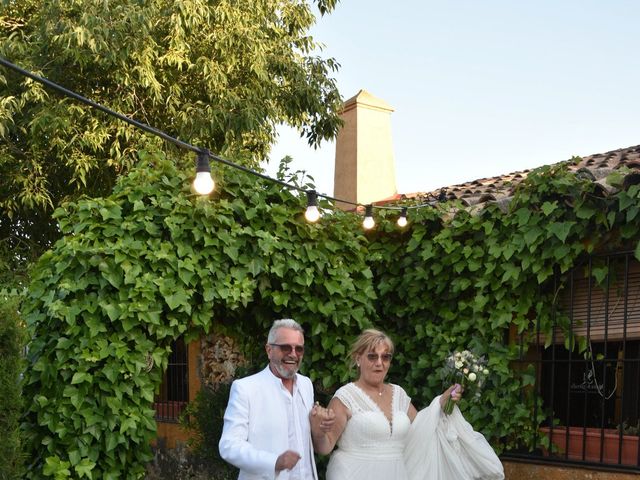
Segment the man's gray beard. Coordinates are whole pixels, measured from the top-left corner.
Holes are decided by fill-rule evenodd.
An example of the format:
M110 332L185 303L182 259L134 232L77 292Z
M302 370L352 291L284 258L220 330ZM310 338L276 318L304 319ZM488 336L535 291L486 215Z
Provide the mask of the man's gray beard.
M281 377L281 378L290 379L294 378L296 374L298 369L297 368L293 371L286 370L281 364L279 365L275 365L276 370Z

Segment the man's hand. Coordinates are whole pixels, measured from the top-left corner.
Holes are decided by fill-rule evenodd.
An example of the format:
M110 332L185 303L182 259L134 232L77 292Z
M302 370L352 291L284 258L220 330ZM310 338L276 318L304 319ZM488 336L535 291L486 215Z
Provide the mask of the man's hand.
M277 459L275 466L275 471L278 472L282 470L291 470L297 463L301 457L298 453L294 451L288 450L281 454Z
M312 432L329 432L335 423L335 412L330 408L325 408L321 406L316 402L310 413L311 428Z

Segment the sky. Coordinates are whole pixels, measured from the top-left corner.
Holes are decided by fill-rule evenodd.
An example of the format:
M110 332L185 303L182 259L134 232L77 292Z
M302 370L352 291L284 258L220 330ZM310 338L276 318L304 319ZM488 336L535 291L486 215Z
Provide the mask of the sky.
M640 14L639 0L384 0L342 0L331 14L320 18L310 34L326 47L319 55L335 58L342 67L335 76L341 95L346 101L363 89L394 107L391 120L398 193L422 192L562 161L575 155L585 156L640 144L640 36L636 27ZM335 144L328 141L315 151L293 130L282 127L266 171L274 177L279 160L286 155L293 156L292 170L304 170L315 179L318 192L333 195Z

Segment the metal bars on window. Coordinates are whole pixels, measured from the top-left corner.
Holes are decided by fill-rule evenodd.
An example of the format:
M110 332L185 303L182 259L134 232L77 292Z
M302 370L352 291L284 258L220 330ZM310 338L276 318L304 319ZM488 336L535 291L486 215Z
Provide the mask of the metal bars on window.
M557 273L553 287L554 304L551 309L551 328L542 329L549 320L536 318L533 324L535 330L520 335L520 363L535 365L537 396L532 408L532 426L538 428L539 436L534 446L534 455L552 462L591 464L603 467L639 471L640 464L640 264L630 251L614 255L589 257L584 263L563 275Z
M156 397L154 405L156 412L156 420L164 422L177 422L182 411L188 402L189 398L188 377L188 349L182 338L179 338L171 344L172 351L169 357L168 366L163 378L159 393Z

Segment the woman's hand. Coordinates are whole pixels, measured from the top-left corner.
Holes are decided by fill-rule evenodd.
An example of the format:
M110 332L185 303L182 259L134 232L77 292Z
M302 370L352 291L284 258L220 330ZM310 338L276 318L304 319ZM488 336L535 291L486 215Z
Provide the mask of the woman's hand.
M444 407L450 397L456 404L461 398L465 388L461 385L456 383L448 388L441 396L440 401L441 407Z

